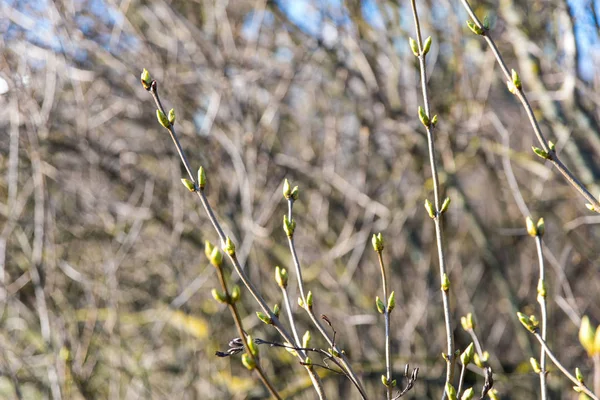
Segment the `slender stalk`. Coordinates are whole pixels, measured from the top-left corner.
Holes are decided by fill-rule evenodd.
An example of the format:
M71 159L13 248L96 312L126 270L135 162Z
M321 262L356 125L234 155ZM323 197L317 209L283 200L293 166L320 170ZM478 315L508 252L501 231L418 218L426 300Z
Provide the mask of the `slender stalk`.
M457 392L458 396L462 395L461 394L463 384L464 380L465 370L466 372L466 366L465 364L461 364L461 369L460 374L458 387Z
M228 301L228 307L234 319L235 324L238 330L239 336L243 342L245 349L249 349L247 337L243 328L243 325L236 304L231 299L231 294L229 291L227 283L224 276L222 268L220 266L216 267L218 277L222 288ZM259 376L260 379L267 388L273 398L281 399L281 397L268 379L261 366L258 357L251 351L245 351L253 360L256 367L254 368Z
M284 301L284 306L288 315L288 318L290 322L290 326L295 339L295 343L297 347L301 347L302 345L295 323L294 317L292 311L287 289L281 287L282 294ZM305 351L301 350L303 353Z
M385 268L381 250L377 252L382 277L383 295L383 299L385 306L384 310L385 328L385 344L386 366L386 376L388 384L387 387L387 399L392 400L392 392L393 388L391 384L392 380L391 350L390 347L390 311L388 305L388 299L387 280Z
M590 397L594 400L600 400L586 385L578 381L576 377L571 374L560 362L556 357L543 339L537 330L532 332L536 338L542 346L545 352L559 370L570 380L584 393Z
M303 302L304 307L313 323L335 353L338 354L347 376L359 391L363 399L369 399L360 381L351 366L347 358L330 336L320 321L316 316L312 308L308 305L306 288L302 277L302 273L294 242L293 231L288 236L288 242L294 266L301 298ZM288 220L292 222L292 210L294 201L291 197L288 201Z
M257 302L263 312L269 316L272 321L273 325L286 342L293 343L293 339L279 320L273 313L268 306L266 302L251 281L242 268L235 254L227 254L235 270L248 290ZM203 189L195 190L211 222L221 241L221 247L224 247L227 238L217 219L215 214L206 197ZM193 181L196 188L198 184L195 178L188 160L179 141L173 123L166 127L168 131L191 181ZM322 384L318 375L310 365L304 365L317 392L320 399L326 399ZM162 105L158 93L157 85L156 81L152 81L151 86L147 89L151 94L159 110L166 115L165 110ZM306 361L306 355L302 353L297 353L302 363ZM244 347L246 351L249 352L248 348Z
M593 356L594 372L594 376L593 380L594 390L595 392L600 393L600 353L598 353Z
M433 182L435 213L433 218L435 226L436 242L438 252L438 256L440 275L440 280L443 286L446 269L445 259L443 246L442 225L441 220L440 187L435 156L435 144L433 138L433 130L434 126L431 124L424 124L426 128L429 151L429 158ZM431 119L430 107L427 86L426 55L424 53L420 25L415 0L411 0L411 4L414 18L415 29L417 38L416 41L418 47L419 53L418 57L419 61L423 99L425 107L425 114ZM449 295L448 290L442 289L443 310L445 322L447 345L447 360L446 383L447 384L452 382L454 371L454 349L452 332L452 323L450 317ZM445 390L442 398L446 398Z
M548 155L550 160L571 186L572 185L593 207L594 211L600 213L600 203L572 173L562 162L559 158L555 150L551 149L546 138L541 131L536 117L522 87L515 87L515 94L520 101L527 115L538 141L542 148ZM463 6L469 15L471 19L481 31L481 34L489 46L497 61L506 79L512 83L512 76L505 62L489 32L475 14L468 1L469 0L460 0Z
M538 231L538 234L535 238L540 271L540 278L539 276L540 283L544 287L538 289L538 299L541 309L541 337L545 342L547 339L547 318L548 320L547 311L546 297L545 280L545 273L544 260L542 250L542 238ZM546 365L546 355L544 350L542 347L540 357L540 376L541 400L547 400Z

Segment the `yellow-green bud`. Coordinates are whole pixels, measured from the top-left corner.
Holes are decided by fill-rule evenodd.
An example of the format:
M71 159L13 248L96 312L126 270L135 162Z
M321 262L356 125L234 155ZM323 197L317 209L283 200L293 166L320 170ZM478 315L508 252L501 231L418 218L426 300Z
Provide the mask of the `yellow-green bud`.
M140 79L143 86L146 90L149 90L151 86L152 79L148 71L144 68L141 74L141 75Z
M275 279L280 288L284 289L287 287L288 281L288 273L286 269L285 268L281 268L278 266L276 266L275 271Z
M537 359L533 357L530 358L530 363L533 371L537 374L541 373L542 372L541 367Z
M204 188L206 184L206 174L204 168L201 166L198 170L198 183L199 187L201 190L204 189Z
M248 349L252 355L257 358L259 354L258 348L256 343L255 343L253 338L251 335L247 335L247 339Z
M583 384L584 382L584 377L580 369L577 367L575 371L575 375L577 380L581 383Z
M445 272L444 275L442 277L441 290L445 292L446 292L449 290L450 286L450 281L448 276Z
M436 213L433 205L427 198L424 203L424 206L429 216L433 219L436 217Z
M461 317L461 325L465 331L470 331L474 329L475 325L475 324L472 313L468 313L467 316L465 316Z
M157 109L156 113L158 121L163 127L169 129L170 125L170 123L168 119L164 113L159 109Z
M531 217L527 217L526 220L526 225L527 231L530 236L535 237L539 234L538 233L536 226L533 221Z
M420 106L418 108L418 112L419 118L421 122L425 127L429 127L430 125L430 120L424 109Z
M489 16L485 15L483 20L483 24L482 24L485 30L489 30L490 26L490 23Z
M549 154L545 151L537 147L533 146L532 145L532 150L533 150L535 154L544 159L550 159L550 158Z
M220 267L222 263L223 259L223 254L218 247L214 247L212 252L211 253L210 260L214 267Z
M239 286L237 285L235 285L232 290L231 295L231 303L234 304L238 301L241 295L241 291Z
M498 393L499 392L495 389L491 389L488 393L490 400L499 400Z
M511 76L513 85L518 89L522 89L522 85L519 74L513 69L511 71Z
M207 239L205 242L205 253L206 257L210 260L211 259L211 255L213 251L214 247Z
M547 293L547 287L545 281L539 278L537 288L538 299L542 299L546 297Z
M395 307L395 291L392 291L388 299L387 310L389 314Z
M448 383L447 383L445 387L445 390L449 400L457 400L457 394L455 389L452 384Z
M383 238L381 233L377 234L373 234L372 241L372 245L374 250L379 253L383 250L384 246Z
M584 315L581 321L579 332L579 338L580 342L589 355L593 356L595 352L595 338L596 334L595 330L591 324L588 316Z
M227 304L228 302L228 300L227 295L221 292L216 289L212 289L211 292L212 295L215 300L221 303Z
M171 109L168 114L168 120L171 125L173 125L175 123L176 117L174 109Z
M273 314L277 317L279 317L280 313L280 308L279 304L275 304L273 308Z
M305 308L305 304L301 297L298 297L298 304L301 308Z
M287 178L284 181L283 190L283 194L284 198L289 199L291 196L291 186Z
M299 195L299 187L297 186L295 186L292 188L291 195L292 200L296 201L298 199Z
M438 116L436 113L431 120L431 124L434 126L436 126L438 122Z
M536 226L538 234L541 238L544 235L545 231L545 223L543 218L540 218L537 223Z
M302 363L307 366L311 366L313 363L312 364L312 359L310 357L306 357L305 361Z
M529 317L522 313L518 312L517 311L517 315L519 320L524 326L527 329L531 332L534 332L535 330L534 326L531 321Z
M475 392L474 394L474 390L471 386L471 388L466 389L461 397L461 400L471 400L474 398Z
M552 141L548 141L548 146L551 151L555 151L556 150L556 146L554 142Z
M417 42L411 37L409 37L409 44L412 51L415 56L419 58L420 54Z
M385 375L381 375L381 380L383 385L387 387L388 387L389 384L388 381L387 377Z
M313 296L312 291L309 291L306 297L306 303L308 307L308 309L311 309L313 305Z
M191 192L195 192L196 190L194 182L186 178L182 178L181 181L187 189Z
M489 357L489 352L485 351L484 351L481 356L477 353L474 353L473 359L473 363L480 368L485 368L487 361L488 363Z
M287 215L284 215L283 220L283 227L285 232L288 237L292 237L293 236L296 225L296 223L294 219L289 220Z
M255 361L249 354L245 353L242 356L242 363L248 370L252 370L256 368L256 363Z
M377 297L376 295L376 306L379 313L384 314L385 310L385 306L383 302L378 295Z
M430 35L425 41L424 43L423 50L423 55L429 54L428 53L431 47L432 41L432 39Z
M224 250L226 253L232 256L235 254L236 249L235 245L231 239L229 238L231 237L226 237L226 240Z
M272 320L268 315L264 313L259 311L260 312L256 312L257 317L264 323L268 325L270 325L272 324Z
M469 28L474 34L479 35L483 35L484 33L484 31L476 25L473 21L469 20L468 19L467 24Z
M475 352L474 347L474 343L470 343L469 345L460 356L461 363L465 366L466 366L471 362L472 362Z
M442 213L446 212L451 202L450 198L448 197L447 196L442 204L440 211L440 213Z
M303 336L302 341L302 346L303 348L307 348L310 346L311 336L311 335L310 331L307 330Z

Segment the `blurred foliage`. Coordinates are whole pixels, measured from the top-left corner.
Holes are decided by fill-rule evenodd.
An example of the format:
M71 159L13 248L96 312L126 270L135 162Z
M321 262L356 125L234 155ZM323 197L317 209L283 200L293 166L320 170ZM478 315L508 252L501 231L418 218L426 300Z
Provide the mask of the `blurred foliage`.
M416 61L407 42L414 29L407 1L208 1L114 0L43 1L7 0L2 3L0 77L7 87L0 96L0 398L147 398L218 399L264 398L266 392L236 357L221 360L213 355L237 335L229 312L209 295L219 282L203 254L203 241L218 239L198 203L179 182L184 173L167 133L156 122L153 102L138 80L143 67L157 80L165 108L176 108L182 143L193 166L204 165L208 176L207 192L228 234L237 241L239 257L271 305L282 300L272 275L276 265L289 266L291 261L280 219L286 208L280 192L284 177L301 188L296 208L296 239L307 285L315 295L315 312L327 315L373 398L383 393L379 378L384 369L383 322L372 301L381 292L376 258L369 244L371 233L383 231L387 242L384 256L391 268L390 289L395 290L397 305L392 317L394 367L398 375L406 363L421 367L420 379L408 398L438 398L443 386L445 340L433 226L421 204L432 193L425 135L416 113L421 100ZM522 109L510 93L484 42L469 31L459 2L419 1L423 33L434 38L428 61L433 112L440 116L436 136L443 189L453 199L444 224L457 348L464 349L471 341L458 322L461 316L473 311L502 399L537 399L538 377L529 370L529 357L538 354L538 345L516 320L516 310L536 314L537 261L534 242L525 232L525 216L545 217L550 319L549 344L568 368L589 374L593 366L576 338L582 314L600 322L599 217L590 216L578 194L530 151L535 138ZM580 75L598 60L598 37L579 35L572 5L560 0L518 2L500 0L473 2L479 16L490 15L493 34L509 66L518 70L542 127L573 171L597 195L600 166L600 74ZM277 388L299 400L316 397L306 373L286 351L261 347L262 363ZM243 291L241 305L245 326L255 336L277 341L276 333L257 320L253 300ZM357 398L357 394L345 378L320 370L331 398ZM551 398L573 398L569 383L551 368L549 382ZM480 388L483 379L470 371L466 383ZM300 333L311 326L302 312L298 312ZM519 191L529 211L514 200ZM314 334L313 345L326 346Z

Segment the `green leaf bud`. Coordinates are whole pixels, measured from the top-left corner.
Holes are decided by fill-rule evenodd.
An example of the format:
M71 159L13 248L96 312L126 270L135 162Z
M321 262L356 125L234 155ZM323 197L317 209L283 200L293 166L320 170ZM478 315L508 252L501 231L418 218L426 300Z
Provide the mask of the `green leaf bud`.
M150 90L151 86L152 79L147 69L144 68L141 74L141 75L140 79L143 86L146 90Z
M281 268L278 266L276 266L275 271L275 279L280 288L284 289L287 287L288 281L288 273L286 269L285 268Z
M258 358L259 354L258 347L253 338L251 335L247 335L247 339L248 349L252 355L254 355L255 358Z
M547 286L545 280L540 279L539 278L537 287L538 301L545 298L547 294Z
M445 387L445 390L449 400L457 400L457 394L455 389L452 384L448 383L447 383Z
M268 315L264 313L259 311L260 312L256 312L257 317L264 323L268 325L270 325L272 324L272 320Z
M534 332L535 329L534 328L532 322L531 322L529 317L524 314L520 312L517 312L517 315L519 320L523 325L523 326L531 332Z
M311 335L310 331L307 330L303 336L302 341L302 346L303 348L307 348L310 346L311 336Z
M449 197L446 197L442 204L440 211L440 213L442 213L446 212L451 202L451 201Z
M384 314L385 310L385 306L383 302L378 295L377 297L376 295L376 306L379 313Z
M423 50L423 55L429 54L428 53L431 47L432 41L431 35L425 40Z
M379 253L383 250L384 246L383 238L381 233L377 234L373 234L372 239L372 245L374 250Z
M591 211L595 211L594 212L596 211L595 206L589 203L587 203L585 204L586 208L587 208Z
M419 118L421 122L425 127L429 127L430 125L430 120L424 109L420 106L418 108L418 112Z
M168 120L171 125L173 125L175 122L176 117L174 109L171 109L168 114Z
M305 308L305 304L301 297L298 297L298 304L301 308Z
M467 316L465 316L461 317L461 324L462 328L466 331L470 331L474 329L474 321L472 313L468 313Z
M469 28L474 34L479 35L483 35L484 33L485 32L472 21L468 19L467 24Z
M196 190L194 182L186 178L182 178L181 181L187 189L191 192L195 192Z
M245 353L242 356L242 363L248 370L252 370L256 368L256 363L255 361L249 354Z
M292 188L291 195L292 200L296 201L298 199L299 195L299 187L297 186L295 186Z
M490 28L490 23L489 16L485 15L483 21L483 27L485 30L489 30Z
M381 375L381 381L384 386L388 387L388 380L386 376L385 375Z
M551 151L555 151L556 150L556 146L554 142L552 141L548 141L548 146Z
M436 217L436 212L432 203L427 199L426 199L424 203L424 206L429 216L433 219Z
M170 123L168 119L164 113L159 109L157 109L156 114L159 122L164 128L169 129L170 127Z
M212 252L211 253L210 260L214 267L220 267L222 263L223 259L223 254L218 247L214 247Z
M309 291L306 297L306 303L308 307L308 309L311 309L313 305L313 296L312 291Z
M530 358L530 363L533 371L537 374L539 374L542 372L541 367L537 359L533 357Z
M308 366L312 366L313 363L311 358L310 357L306 357L306 358L303 363L304 365Z
M417 42L411 37L409 37L409 44L412 51L415 56L419 58L420 54Z
M280 314L280 308L279 304L275 304L273 308L273 314L278 318Z
M474 343L470 343L469 345L463 352L460 356L461 363L465 366L472 362L475 352L474 347Z
M522 85L520 77L518 73L513 69L511 71L511 76L513 85L518 89L520 90L522 87Z
M444 275L442 277L441 290L445 292L446 292L449 290L450 286L450 281L448 276L445 272Z
M438 116L436 113L436 116L435 114L431 120L431 124L434 126L436 126L438 122Z
M296 225L296 223L294 219L289 220L287 215L284 215L283 220L283 227L285 232L288 237L292 237L293 236Z
M206 174L204 168L201 166L198 170L198 184L200 189L203 190L206 184Z
M577 367L575 370L575 374L576 378L580 383L584 384L584 377L580 369Z
M490 400L499 400L498 393L499 392L495 389L491 389L488 393Z
M545 226L544 219L542 218L540 218L537 223L536 226L538 234L541 238L544 235L545 231Z
M231 303L234 304L238 301L241 295L241 291L239 286L237 285L235 285L232 290L231 295Z
M205 242L205 253L206 257L210 260L211 259L211 255L214 248L214 247L207 239Z
M289 199L291 196L291 186L287 178L284 181L283 190L283 194L284 198Z
M215 300L221 303L226 304L228 303L228 300L227 295L221 292L216 289L212 289L211 292L212 295Z
M474 398L475 392L474 394L474 390L471 386L471 388L466 389L461 397L461 400L471 400Z
M533 150L535 154L544 159L550 159L550 155L545 151L537 147L533 146L532 145L532 150Z
M226 253L232 256L235 254L236 250L235 244L233 242L230 238L231 237L226 237L226 240L224 250Z
M395 301L395 291L392 291L388 299L388 303L387 308L388 313L390 313L395 307L396 302Z
M581 321L579 332L579 338L580 342L589 355L592 356L595 352L595 338L596 334L595 330L591 324L588 316L584 315Z
M527 217L526 220L526 226L527 232L531 237L535 237L539 234L538 233L537 229L531 217Z

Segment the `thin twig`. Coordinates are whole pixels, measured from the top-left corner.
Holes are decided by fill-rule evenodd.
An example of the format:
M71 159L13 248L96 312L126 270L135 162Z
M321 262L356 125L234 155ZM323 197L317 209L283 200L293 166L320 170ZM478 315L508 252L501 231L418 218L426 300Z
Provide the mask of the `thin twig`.
M546 341L547 335L547 318L548 320L547 312L546 295L545 272L544 261L542 249L542 243L541 232L539 232L535 239L540 271L538 289L538 299L541 309L541 336L544 341ZM543 347L540 354L540 377L541 399L546 400L547 398L547 388L546 377L547 373L546 368L546 355Z
M435 144L433 138L433 124L430 123L425 125L429 150L429 158L433 182L435 213L433 219L434 221L440 273L440 280L443 286L446 270L443 242L441 219L440 187L435 156ZM430 106L427 85L426 56L424 50L420 26L415 0L411 0L411 4L413 13L416 35L416 41L419 53L418 57L419 61L423 99L425 107L425 113L431 122L432 117L430 111ZM445 322L447 345L447 361L446 384L452 382L454 371L454 349L452 333L452 323L450 317L449 295L448 290L442 289L443 310ZM442 398L446 397L445 390Z
M562 162L559 158L555 150L551 148L547 140L541 131L536 117L522 87L515 86L514 93L520 101L527 115L536 137L544 152L548 154L548 160L551 161L567 181L570 184L593 206L593 210L600 213L600 203L572 173ZM507 66L488 30L478 18L469 4L468 0L460 0L472 20L481 32L481 34L488 44L498 63L501 68L504 75L509 82L513 80L512 75Z
M390 337L390 310L388 306L388 299L387 280L385 268L381 250L377 251L377 252L382 278L384 308L385 330L385 345L386 367L386 376L388 384L387 387L387 399L392 400L392 369L391 360Z

